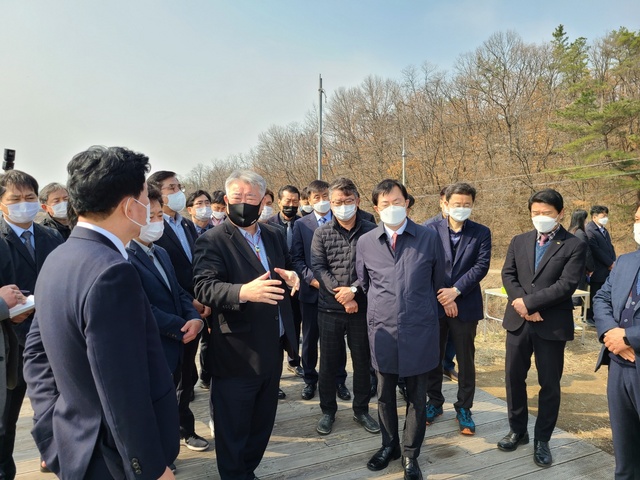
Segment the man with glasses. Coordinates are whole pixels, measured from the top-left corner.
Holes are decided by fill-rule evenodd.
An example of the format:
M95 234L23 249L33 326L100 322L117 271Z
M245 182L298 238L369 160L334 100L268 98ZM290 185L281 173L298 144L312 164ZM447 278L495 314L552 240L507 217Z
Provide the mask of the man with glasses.
M212 216L211 197L208 192L201 190L197 190L189 195L186 201L186 206L188 211L191 216L191 219L198 236L202 235L204 232L213 227L211 220Z

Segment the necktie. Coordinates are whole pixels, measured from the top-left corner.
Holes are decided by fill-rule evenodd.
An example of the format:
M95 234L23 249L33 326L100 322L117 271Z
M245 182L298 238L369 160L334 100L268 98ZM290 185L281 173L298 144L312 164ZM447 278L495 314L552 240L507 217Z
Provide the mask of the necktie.
M31 242L32 233L26 230L21 234L21 238L23 239L24 244L32 259L35 261L35 250Z
M318 221L319 226L321 226L325 224L326 222L326 217L320 217Z
M539 246L543 246L547 243L549 239L549 235L544 233L540 235L539 243L538 241Z
M292 229L293 227L292 222L285 222L286 234L287 247L290 249L292 244Z
M398 235L395 231L392 236L392 241L391 246L392 250L394 250L395 252L396 247L396 243Z

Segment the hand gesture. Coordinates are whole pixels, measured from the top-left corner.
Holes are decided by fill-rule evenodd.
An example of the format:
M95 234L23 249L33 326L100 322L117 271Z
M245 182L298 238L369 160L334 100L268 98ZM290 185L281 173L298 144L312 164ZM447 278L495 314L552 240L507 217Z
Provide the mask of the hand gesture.
M202 329L203 323L201 319L191 319L193 320L188 320L185 324L181 329L184 334L182 340L183 343L186 344L190 342L196 338L198 334Z
M295 295L295 292L299 290L300 284L300 279L295 271L286 270L279 268L274 268L274 271L284 279L286 283L291 289L291 296Z
M437 291L437 299L443 307L448 304L454 302L458 295L455 289L453 288L443 288Z
M533 322L539 322L543 321L543 319L539 313L540 312L534 312L533 314L524 316L525 320Z
M345 309L346 313L357 313L358 311L358 305L356 301L352 300L344 304Z
M280 280L275 280L269 279L270 275L270 271L269 270L252 281L241 286L239 295L239 299L242 303L248 301L258 303L265 303L273 305L277 305L277 302L283 299L284 289L276 286L283 284Z
M4 300L8 307L8 308L12 308L19 304L23 304L26 302L26 298L17 286L12 284L13 285L7 285L0 288L0 297Z

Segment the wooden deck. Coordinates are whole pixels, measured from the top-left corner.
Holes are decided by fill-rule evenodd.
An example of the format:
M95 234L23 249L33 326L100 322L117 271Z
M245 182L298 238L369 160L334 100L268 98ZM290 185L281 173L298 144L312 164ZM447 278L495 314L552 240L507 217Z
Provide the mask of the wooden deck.
M430 479L468 478L473 479L594 479L613 478L614 460L612 456L566 432L556 429L551 442L554 465L548 469L541 469L532 462L533 442L509 453L499 451L495 444L508 430L506 403L481 390L477 390L473 411L477 429L476 436L470 437L460 435L451 401L456 396L456 384L445 380L443 387L447 401L444 414L427 428L426 439L419 459L424 475ZM288 397L279 403L275 426L267 452L255 475L262 479L317 479L350 480L371 478L402 479L403 475L400 461L393 461L387 469L380 472L372 472L366 469L366 463L381 444L381 436L369 434L353 421L349 402L338 401L339 407L332 433L327 436L319 436L314 429L320 414L317 395L312 401L300 400L302 381L285 370L281 384ZM38 453L29 432L32 412L26 399L19 422L15 456L18 470L18 480L55 478L52 474L39 473ZM206 452L197 453L182 447L176 463L176 479L219 479L213 448ZM208 392L196 388L196 398L192 405L197 424L197 432L205 438L210 439L208 424ZM404 402L400 396L398 401L401 426L404 420ZM370 413L375 417L377 405L373 400ZM530 417L529 431L532 435L534 418Z

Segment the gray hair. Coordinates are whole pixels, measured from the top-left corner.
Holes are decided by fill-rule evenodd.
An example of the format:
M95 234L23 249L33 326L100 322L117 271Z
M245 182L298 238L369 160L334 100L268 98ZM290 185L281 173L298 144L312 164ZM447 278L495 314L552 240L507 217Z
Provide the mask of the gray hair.
M61 190L68 191L67 187L63 184L54 182L49 184L42 188L39 195L39 199L40 203L44 204L48 204L48 199L50 194L56 191Z
M251 170L234 170L225 181L225 193L228 193L231 185L238 182L242 182L259 188L260 193L260 197L264 197L267 187L266 182L263 177Z

